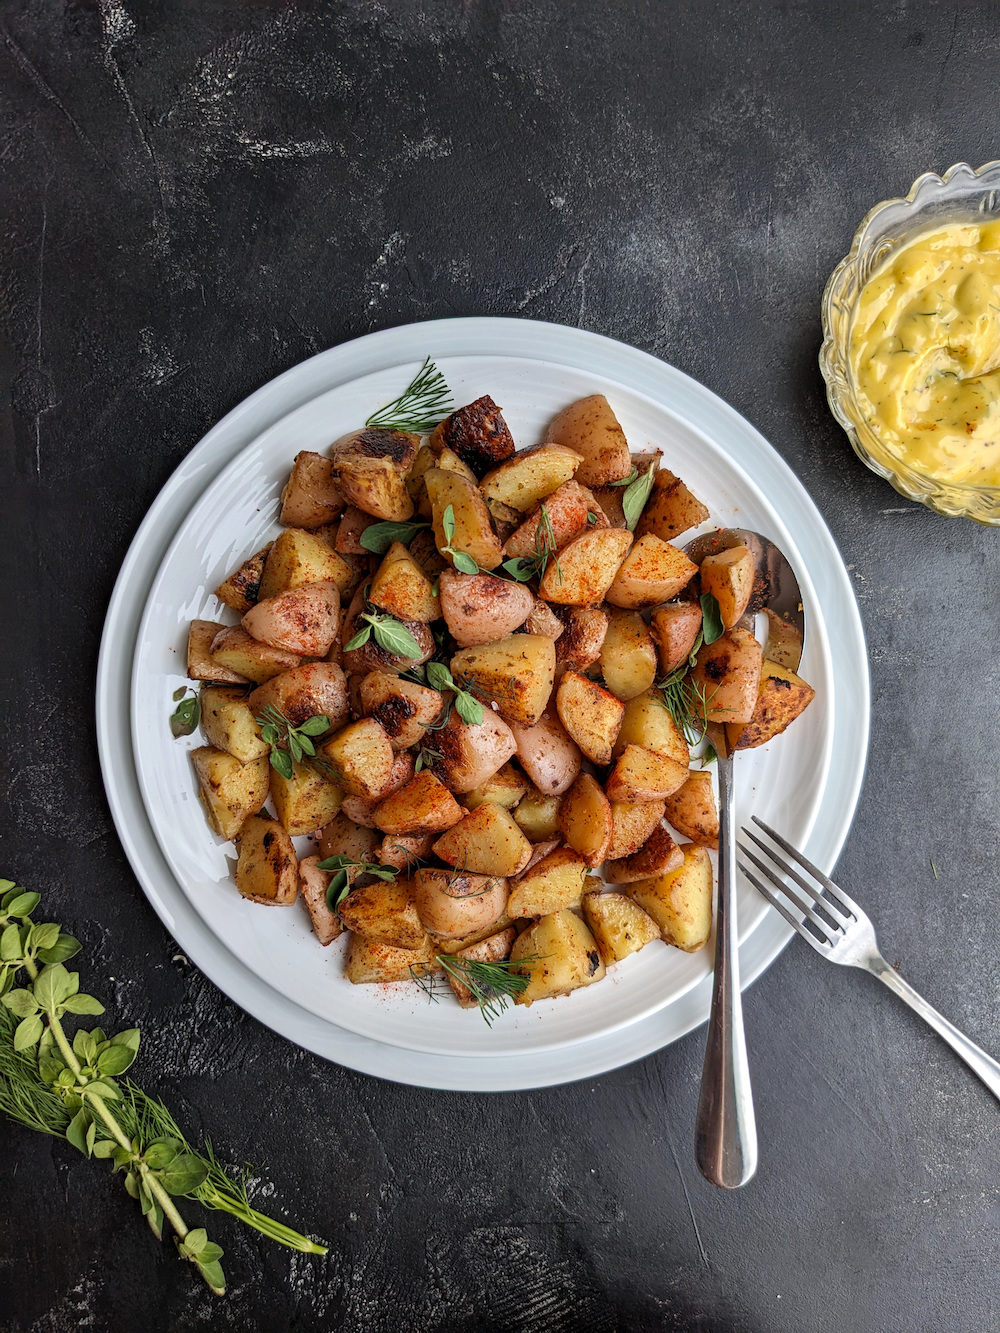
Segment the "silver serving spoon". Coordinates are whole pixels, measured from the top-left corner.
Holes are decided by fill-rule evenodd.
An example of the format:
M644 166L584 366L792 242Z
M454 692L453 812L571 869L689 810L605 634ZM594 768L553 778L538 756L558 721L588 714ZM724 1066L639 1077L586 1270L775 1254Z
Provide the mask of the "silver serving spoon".
M738 948L734 822L733 754L724 725L711 723L708 736L718 755L719 803L718 891L714 985L695 1134L696 1159L701 1172L710 1182L725 1188L741 1187L754 1176L758 1159L756 1126L743 1023ZM696 564L708 556L744 544L754 557L755 575L750 602L739 624L753 633L758 612L768 613L769 637L764 656L795 671L800 663L805 619L797 580L785 556L775 544L758 533L739 529L724 529L695 538L684 550Z

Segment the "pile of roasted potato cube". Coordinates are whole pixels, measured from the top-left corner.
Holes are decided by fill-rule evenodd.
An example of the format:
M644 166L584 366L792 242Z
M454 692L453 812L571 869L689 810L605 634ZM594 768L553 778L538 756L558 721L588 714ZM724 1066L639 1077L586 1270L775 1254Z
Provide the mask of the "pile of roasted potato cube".
M442 957L525 965L521 1004L599 982L608 967L657 939L693 952L710 936L718 820L709 771L691 767L690 747L656 684L685 664L701 637L703 591L715 595L725 633L698 651L690 680L709 687L707 719L726 723L733 746L762 745L800 713L814 693L794 672L765 658L754 635L737 625L749 599L753 562L742 547L694 564L674 542L710 512L653 454L633 455L607 398L595 394L568 406L552 421L541 444L518 451L497 405L487 396L451 414L428 436L368 427L336 441L327 454L299 452L281 498L281 534L218 587L217 597L242 618L238 626L197 620L189 630L188 675L200 683L204 745L192 752L201 798L213 830L237 844L237 890L254 903L290 906L300 894L321 945L350 931L345 974L354 983L398 982L442 972ZM278 772L259 720L267 709L294 729L321 717L328 723L308 756ZM373 623L403 625L419 652L409 658L358 632ZM648 500L630 531L624 510L627 482L657 467ZM361 542L366 530L385 523L407 525L379 556ZM348 892L335 906L328 902L331 856L347 867ZM481 722L466 722L454 706L457 691L481 703ZM514 557L536 562L532 578L512 579L502 566ZM426 664L446 665L455 689L433 689ZM298 860L293 838L313 835L317 852ZM474 994L448 972L458 1002L474 1006Z

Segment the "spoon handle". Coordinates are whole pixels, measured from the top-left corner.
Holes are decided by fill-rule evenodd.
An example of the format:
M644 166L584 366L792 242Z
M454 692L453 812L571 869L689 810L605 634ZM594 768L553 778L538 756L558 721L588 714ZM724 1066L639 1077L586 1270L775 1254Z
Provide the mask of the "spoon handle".
M733 824L733 760L719 749L719 858L714 987L696 1125L695 1147L698 1167L707 1180L726 1189L742 1186L754 1175L757 1165L757 1135L743 1024L738 949L735 848Z

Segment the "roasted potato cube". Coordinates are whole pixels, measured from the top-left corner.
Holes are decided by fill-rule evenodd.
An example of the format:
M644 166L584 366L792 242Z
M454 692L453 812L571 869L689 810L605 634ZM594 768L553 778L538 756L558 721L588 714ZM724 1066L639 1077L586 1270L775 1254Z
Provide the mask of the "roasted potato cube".
M606 852L606 860L619 860L630 856L643 847L664 816L664 802L634 803L616 802L611 805L612 823L612 840Z
M428 769L424 769L399 790L389 795L376 806L372 818L375 826L387 834L409 834L440 833L452 827L463 818L465 813L450 791Z
M507 882L503 877L467 873L462 870L422 869L416 871L413 883L413 897L422 924L438 938L463 940L470 935L492 928L504 915L508 896Z
M526 632L550 638L555 642L564 632L564 625L545 601L537 600L534 605L531 613L525 623Z
M531 727L538 722L545 708L552 690L555 668L555 646L552 640L541 635L513 634L495 643L463 649L450 660L452 678L461 686L496 702L503 721Z
M293 775L287 780L275 768L270 771L270 792L278 818L291 837L309 834L325 826L339 810L343 799L343 793L339 787L309 767L293 763Z
M565 909L544 916L519 935L511 951L511 961L526 960L521 970L531 976L527 988L516 997L516 1003L529 1006L537 1000L562 995L602 979L606 972L596 941L586 923L571 910Z
M504 550L507 556L529 558L544 550L554 559L558 558L556 553L573 537L581 531L608 526L605 515L591 491L574 481L567 481L545 500L530 515L506 540Z
M331 581L308 584L261 600L244 615L242 623L244 629L257 640L270 646L305 656L321 657L326 655L338 634L340 626L340 600L337 585Z
M299 861L299 888L315 934L320 944L325 947L338 938L343 931L343 924L338 913L328 906L327 895L331 873L317 869L320 857L313 855Z
M638 539L626 556L606 593L607 600L614 605L631 609L640 609L653 606L668 600L684 589L699 569L683 552L651 534L646 534Z
M510 763L506 764L479 786L463 795L463 804L467 810L474 810L485 801L492 801L508 809L513 809L521 800L527 791L530 784L524 774L519 772Z
M522 513L527 512L573 477L582 460L581 456L570 449L557 445L542 445L522 450L486 474L479 487L487 503L498 502Z
M684 782L688 773L688 766L671 757L630 743L617 759L606 781L605 792L610 802L645 803L661 801Z
M538 917L567 908L579 908L587 875L587 861L570 848L560 848L553 851L520 877L513 886L507 904L507 912L512 919Z
M605 879L610 883L628 883L667 873L683 865L683 853L664 826L660 823L654 829L644 844L638 851L619 859L607 859L604 868Z
M215 639L230 627L211 621L193 620L189 628L187 659L187 673L189 678L201 681L236 684L249 682L249 678L210 656Z
M345 966L345 977L353 984L382 984L408 981L437 974L443 970L436 959L433 945L429 940L420 948L413 950L403 949L359 934L351 934Z
M437 467L425 473L425 482L432 509L432 519L435 539L438 550L443 553L446 546L469 555L484 570L491 570L501 563L503 555L499 540L493 531L487 507L477 487L471 482L455 473ZM450 506L454 517L455 529L451 544L447 540L444 529L444 515Z
M268 706L278 710L294 727L298 727L312 717L327 716L330 731L336 729L347 723L349 712L346 682L343 671L336 664L316 662L304 664L284 672L252 691L247 702L254 717L260 716Z
M209 744L232 755L243 764L269 754L270 746L263 741L245 690L231 687L202 688L200 692L202 730Z
M415 515L422 519L429 520L431 516L431 508L424 481L424 477L427 471L439 465L434 451L426 444L422 444L418 450L412 467L405 481L406 488L414 506Z
M562 410L550 423L546 431L545 442L564 446L581 455L583 460L576 473L577 481L590 486L604 485L626 478L632 470L632 462L624 432L604 394L595 394L578 400Z
M717 850L719 837L719 817L712 784L711 774L705 770L696 770L691 772L682 786L665 799L665 816L672 827L695 843Z
M454 793L463 794L475 790L500 770L516 750L516 741L510 727L489 709L483 708L483 721L478 724L465 724L454 710L446 725L427 736L424 754L426 766Z
M392 867L411 875L421 861L429 860L432 854L431 849L436 833L423 833L419 834L386 834L378 850L378 860L380 864Z
M587 773L581 773L563 798L558 815L559 828L563 833L570 848L577 852L589 866L597 866L604 860L612 835L612 815L609 800L595 778Z
M656 677L657 657L650 631L638 612L615 608L611 613L600 653L600 667L607 689L618 698L626 702L650 689Z
M709 593L715 597L718 604L723 625L727 629L735 625L746 610L753 588L755 568L752 554L746 546L734 546L707 557L700 564L700 588L702 594Z
M782 731L803 712L815 696L814 689L792 671L774 661L763 660L759 690L752 717L747 725L727 724L727 733L731 747L738 749L755 748L766 743Z
M265 756L244 764L230 754L209 745L192 750L191 757L199 783L199 794L212 829L226 840L235 838L248 818L261 810L267 798L269 765Z
M487 962L496 962L508 959L516 934L516 929L511 925L504 929L476 943L456 951L454 957L470 961ZM460 978L451 972L447 972L448 980L458 1002L464 1008L479 1008L479 1000Z
M687 768L690 761L690 752L687 742L675 723L659 692L655 690L651 690L628 701L613 750L616 759L628 745L642 746L648 750L668 756Z
M387 881L377 880L366 884L355 886L341 902L338 911L345 927L361 935L404 949L419 949L426 944L426 933L411 897L412 886L408 880Z
M324 582L335 582L339 593L348 587L353 577L352 567L318 535L299 529L290 528L279 536L268 553L254 603L306 585Z
M516 874L523 869L531 855L531 845L508 811L492 802L486 802L470 813L435 842L432 850L442 861L471 873L505 877Z
M408 658L392 653L379 644L374 633L370 634L366 642L359 647L343 652L343 666L348 675L363 675L374 670L404 671L427 661L433 655L435 644L433 633L425 622L401 622L413 637L420 651L416 658ZM360 619L367 611L365 595L367 585L362 584L355 593L342 626L341 637L344 644L350 643L359 631L369 627L370 622Z
M335 551L344 558L349 556L366 560L370 554L361 544L360 539L364 531L381 520L352 505L346 509L337 527L337 532L333 543Z
M451 567L447 558L441 555L437 548L433 531L430 527L419 530L409 544L409 554L432 583L436 580L442 571ZM429 520L431 515L430 504L428 499L426 516Z
M370 718L364 718L350 724L320 747L317 753L332 766L332 775L346 795L374 799L380 797L390 784L394 758L389 738L377 722Z
M489 574L464 574L448 569L440 575L440 607L449 631L460 648L483 645L505 638L524 623L535 605L535 599L529 588Z
M250 609L260 597L260 584L266 560L273 543L269 544L246 561L215 590L216 597L241 615Z
M381 835L376 829L356 825L342 810L319 830L319 849L322 860L334 856L348 856L352 861L373 863Z
M230 678L261 684L301 664L301 656L285 649L271 646L258 641L242 627L221 627L211 643L211 660L230 673Z
M544 794L533 784L512 812L515 821L532 843L536 844L549 841L558 835L558 812L561 801L561 796Z
M288 905L295 901L299 886L298 862L291 838L280 824L268 818L254 815L246 820L236 840L238 858L235 876L238 890L244 898L267 905Z
M608 613L599 607L557 606L555 613L564 626L564 632L556 642L556 661L575 671L581 672L600 659L609 623Z
M764 649L764 659L778 664L790 671L797 672L801 660L803 645L803 636L798 627L785 620L770 608L764 608L768 623L768 636Z
M593 487L593 493L610 526L618 527L624 529L629 526L624 514L623 499L625 487L612 485L610 486L597 486Z
M441 599L434 594L431 581L411 557L406 547L396 540L388 549L372 581L369 596L370 602L402 621L414 621L426 623L440 618L442 614Z
M545 712L535 725L531 727L513 724L511 728L515 740L517 757L521 765L542 796L558 797L572 785L581 768L581 756L578 748L565 731L554 710Z
M761 647L751 632L735 626L710 645L702 645L689 679L704 693L707 720L735 724L749 723L755 710L761 678L763 660Z
M289 479L282 492L280 522L287 526L304 529L317 528L331 522L340 515L344 507L344 500L336 482L334 461L316 453L303 451L296 455Z
M559 552L558 561L550 560L538 587L540 596L550 602L586 607L601 602L613 582L633 540L631 532L616 528L591 527L570 540Z
M438 453L445 448L450 449L480 477L515 454L515 445L500 408L487 394L455 411L437 426L431 438L431 447Z
M605 765L611 763L613 747L625 712L625 706L611 693L595 682L573 671L567 671L563 676L556 693L557 712L566 731L586 757L596 764Z
M713 898L713 873L708 851L690 842L681 848L684 857L683 864L675 870L629 885L628 894L657 924L665 941L687 952L697 951L707 943L711 933Z
M623 894L594 892L586 894L582 903L583 915L597 943L603 962L607 965L620 961L660 937L660 929L650 916L635 902Z
M637 525L636 532L637 538L651 533L666 542L672 542L684 532L708 519L709 511L673 473L661 468L655 475L653 489Z
M542 842L533 844L531 857L519 875L513 878L511 883L516 884L547 856L563 846L563 837L557 832L555 836Z
M420 442L419 436L399 431L368 427L340 438L330 448L337 485L346 502L383 521L406 521L413 515L413 505L405 485L405 477L414 462Z
M404 750L421 742L427 735L427 728L437 720L442 710L442 697L437 691L385 672L372 671L361 679L359 700L363 715L373 717L387 734L394 750Z
M649 628L657 649L660 670L663 675L669 675L685 663L693 650L702 626L702 612L699 602L681 602L658 608L651 613Z
M477 478L471 467L462 461L454 451L446 447L441 450L436 460L436 465L444 470L453 472L476 485Z

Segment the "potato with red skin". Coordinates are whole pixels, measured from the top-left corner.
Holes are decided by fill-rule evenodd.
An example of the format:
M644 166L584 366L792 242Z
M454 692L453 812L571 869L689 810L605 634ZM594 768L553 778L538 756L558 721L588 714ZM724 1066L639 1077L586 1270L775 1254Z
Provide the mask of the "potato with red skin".
M661 675L669 675L686 663L697 641L703 618L700 604L696 602L677 602L654 610L650 616L649 629L656 647Z
M489 395L485 395L447 416L435 429L430 440L430 446L438 455L445 448L452 450L479 478L515 454L515 444L500 408Z
M308 913L313 930L320 944L325 947L339 937L344 928L339 914L327 905L327 893L332 872L318 870L320 857L313 855L299 861L299 886L302 899Z
M344 498L336 482L334 461L314 452L301 451L295 457L290 475L281 495L280 521L284 526L305 529L314 529L330 523L340 515L344 508Z
M270 646L305 656L322 657L328 653L338 633L340 625L340 599L338 586L332 580L308 584L261 600L242 618L242 627L255 639Z
M359 702L363 715L373 717L387 733L394 750L406 750L424 740L429 726L436 722L442 711L442 697L437 691L384 671L372 671L360 679Z
M513 724L511 728L515 741L518 761L539 792L546 797L558 796L567 791L580 771L581 757L579 749L566 732L553 709L544 713L535 726L529 727Z
M579 532L595 527L608 527L608 522L593 493L573 480L566 482L540 504L505 542L504 551L508 557L532 558L540 551L548 551L551 558L558 558L557 552Z
M556 661L572 670L581 672L600 659L609 625L609 615L603 608L592 606L584 607L560 605L551 609L563 625L563 632L556 641Z
M348 675L365 674L374 670L404 671L428 661L434 652L435 644L433 633L427 624L420 622L400 622L415 640L420 651L416 657L408 658L389 651L379 644L373 629L364 643L355 649L347 649L347 645L362 631L370 627L370 622L363 618L367 611L365 594L367 585L363 583L356 591L342 625L341 635L343 644L343 668Z
M651 533L666 542L673 542L684 532L699 525L709 518L709 510L688 489L683 482L667 469L661 468L656 473L651 494L636 527L637 538Z
M761 646L751 632L734 626L711 644L702 645L690 677L691 681L704 695L707 704L706 717L710 721L744 725L750 722L756 706L761 678L763 659Z
M492 926L504 915L508 894L507 882L504 877L470 873L460 870L420 868L414 873L413 896L418 915L425 928L435 936L445 939L461 939Z
M405 485L405 478L413 464L420 441L420 436L399 431L374 427L366 427L339 438L330 448L337 485L346 502L381 521L406 521L413 515L413 505Z
M544 442L562 445L582 455L583 460L576 472L576 479L584 484L594 486L605 485L628 477L632 469L632 461L624 432L606 397L602 394L593 394L576 401L560 411L548 425Z
M321 662L304 664L284 672L254 689L247 701L255 717L261 715L268 706L276 708L293 727L299 727L311 717L326 716L329 722L328 730L313 737L314 741L348 722L349 712L346 681L341 667L329 663Z
M454 709L445 726L429 734L426 740L427 750L434 753L425 753L425 766L450 790L459 795L475 790L502 768L515 752L516 742L512 730L500 717L485 706L481 723L469 724L462 721Z
M476 646L495 642L511 634L525 622L535 606L535 598L527 587L484 573L469 575L448 568L440 575L440 598L441 610L449 631L460 648Z

